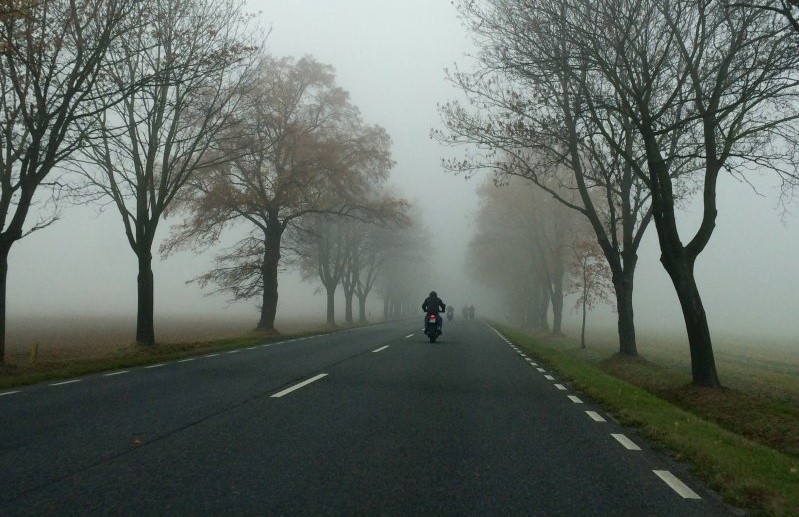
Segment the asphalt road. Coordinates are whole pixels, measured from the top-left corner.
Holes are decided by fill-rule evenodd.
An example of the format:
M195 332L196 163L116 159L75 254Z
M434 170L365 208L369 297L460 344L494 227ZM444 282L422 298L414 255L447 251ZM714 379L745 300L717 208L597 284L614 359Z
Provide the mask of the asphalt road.
M236 351L0 392L0 515L546 515L691 516L729 515L731 511L692 477L686 468L655 451L634 432L617 424L602 410L520 352L484 322L459 320L444 323L444 335L433 345L422 335L420 318L243 349Z

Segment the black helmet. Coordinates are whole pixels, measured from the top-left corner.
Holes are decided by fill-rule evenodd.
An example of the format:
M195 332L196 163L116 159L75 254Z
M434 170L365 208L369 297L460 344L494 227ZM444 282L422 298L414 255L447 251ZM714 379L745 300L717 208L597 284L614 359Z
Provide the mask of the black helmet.
M431 291L430 293L430 297L437 297L437 295L436 291Z

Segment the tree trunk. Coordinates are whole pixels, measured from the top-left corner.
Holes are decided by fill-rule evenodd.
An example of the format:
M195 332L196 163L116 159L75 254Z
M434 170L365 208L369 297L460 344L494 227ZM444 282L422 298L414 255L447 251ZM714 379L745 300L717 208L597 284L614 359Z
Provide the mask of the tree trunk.
M586 348L585 341L586 316L587 311L587 307L586 296L584 292L582 307L582 317L581 340L581 348L584 349Z
M552 335L562 335L562 328L563 296L563 275L562 268L558 268L562 270L555 273L553 280L552 307L553 315L553 322Z
M634 268L628 267L625 272L618 275L614 274L614 288L616 297L618 318L617 316L617 321L619 340L619 354L626 356L638 356L635 331L633 301L633 278Z
M359 323L367 323L366 314L366 304L367 296L358 296L359 316Z
M692 367L692 377L694 385L716 388L721 387L716 368L707 318L694 276L694 259L684 255L670 258L661 255L661 261L671 278L679 299L682 309L689 342Z
M348 325L352 325L354 323L353 314L353 296L354 292L346 289L344 290L345 300L345 320Z
M335 325L335 292L337 285L337 283L331 287L326 285L327 303L327 324L333 326Z
M0 244L0 364L5 364L6 322L7 279L8 271L8 257L12 243L5 243Z
M541 286L541 296L537 316L539 329L543 332L549 332L548 313L550 298L550 289L546 286Z
M262 265L263 290L260 319L256 330L260 331L275 332L274 326L278 302L278 269L281 256L280 251L280 242L282 235L282 229L278 224L276 229L272 228L265 233L264 240L264 253Z
M150 346L155 344L154 321L154 281L152 269L152 255L149 249L137 251L138 265L138 270L137 285L138 289L136 342L140 345L146 345Z

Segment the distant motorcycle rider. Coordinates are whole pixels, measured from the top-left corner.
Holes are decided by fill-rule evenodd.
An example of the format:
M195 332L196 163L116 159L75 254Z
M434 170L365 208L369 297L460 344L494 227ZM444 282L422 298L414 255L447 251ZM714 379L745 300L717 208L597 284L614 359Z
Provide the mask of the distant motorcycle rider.
M442 319L440 313L441 312L446 310L446 306L442 300L437 295L436 291L431 291L427 299L425 299L422 305L422 309L427 313L435 312L437 324L439 331L442 327Z

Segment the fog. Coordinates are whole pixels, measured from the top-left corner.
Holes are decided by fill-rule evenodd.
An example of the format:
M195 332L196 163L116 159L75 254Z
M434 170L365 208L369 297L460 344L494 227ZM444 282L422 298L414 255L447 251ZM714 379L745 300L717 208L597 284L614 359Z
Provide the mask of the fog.
M434 239L435 284L428 286L456 307L473 302L481 316L489 313L502 318L502 309L485 289L465 275L464 262L477 203L475 190L482 177L469 180L443 172L441 158L459 153L430 140L429 131L441 125L436 105L459 96L445 80L444 68L469 68L471 44L448 0L249 0L250 9L260 11L264 25L272 25L267 47L273 55L298 57L308 54L336 68L338 84L348 91L367 123L383 125L392 137L395 165L390 182L399 194L415 202ZM797 345L799 276L793 272L799 258L796 216L784 214L778 203L777 183L764 176L753 179L759 194L750 186L725 176L719 184L719 215L716 231L697 265L697 277L713 334L782 339ZM113 207L61 205L62 217L57 223L18 242L11 250L8 286L9 328L14 328L14 318L90 315L124 315L136 318L136 260L126 241L120 218ZM154 262L157 315L167 315L250 319L253 326L257 321L256 301L229 304L224 295L209 296L197 286L184 283L207 270L214 255L185 252ZM671 332L684 337L680 308L669 280L659 261L654 225L641 248L635 291L636 323L640 332ZM301 283L296 273L287 271L282 274L278 320L298 316L322 320L326 302L313 283ZM606 307L589 315L589 329L615 326L612 312ZM686 230L698 219L700 207L688 205L683 223ZM377 295L372 295L371 313L379 314ZM576 313L567 313L568 322L576 323ZM167 224L160 229L162 239L169 233ZM419 292L420 305L427 292Z

